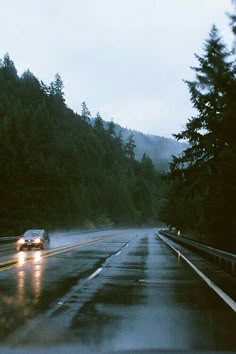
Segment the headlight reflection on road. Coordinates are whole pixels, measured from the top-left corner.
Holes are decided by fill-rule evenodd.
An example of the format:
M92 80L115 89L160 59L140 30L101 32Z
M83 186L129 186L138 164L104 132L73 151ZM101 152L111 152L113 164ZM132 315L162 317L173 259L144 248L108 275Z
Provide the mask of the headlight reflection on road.
M42 251L37 251L33 253L29 254L28 252L20 251L17 256L18 256L18 266L21 267L18 272L17 285L17 293L19 304L24 304L33 300L33 304L38 304L40 300L41 292L41 286L42 270L41 266L42 256ZM26 299L25 297L26 293L26 288L32 288L32 292L30 298ZM31 276L31 280L32 281L28 282L29 278L28 275L26 280L26 273ZM29 264L31 269L22 266L27 266L27 262Z
M36 251L34 255L34 263L39 263L41 260L41 251Z
M42 261L41 255L41 251L36 251L34 257L34 264L35 262L34 269L32 275L32 282L34 293L34 304L35 304L39 303L40 299L41 291L41 278L42 274L41 269L41 259Z
M24 252L22 251L20 251L18 255L18 265L21 266L25 264L26 256Z
M33 273L33 277L32 282L34 293L34 304L35 304L39 303L40 299L41 291L41 265L37 265L36 268Z
M23 304L24 302L25 285L25 272L24 270L20 270L18 274L17 288L18 292L18 298L19 304Z

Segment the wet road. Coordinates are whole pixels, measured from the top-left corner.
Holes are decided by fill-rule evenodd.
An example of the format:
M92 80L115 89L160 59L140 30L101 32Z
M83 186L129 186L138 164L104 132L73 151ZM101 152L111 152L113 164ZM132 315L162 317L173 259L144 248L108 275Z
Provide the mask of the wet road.
M36 347L49 350L56 350L57 346L68 352L68 347L76 348L75 352L80 350L90 353L103 351L108 352L123 350L144 352L148 350L191 350L236 351L236 340L235 336L236 320L235 312L201 278L186 262L156 235L157 229L116 230L82 234L74 233L53 235L49 251L35 251L15 253L13 246L4 246L0 253L0 263L13 257L18 261L9 269L0 268L0 344L9 348L26 348L27 352ZM188 255L198 266L216 279L220 270L188 251ZM227 275L224 280L227 289L228 284L235 284L235 279L230 279L227 285ZM75 242L76 246L68 247ZM233 288L230 297L234 296ZM91 241L95 243L84 244Z

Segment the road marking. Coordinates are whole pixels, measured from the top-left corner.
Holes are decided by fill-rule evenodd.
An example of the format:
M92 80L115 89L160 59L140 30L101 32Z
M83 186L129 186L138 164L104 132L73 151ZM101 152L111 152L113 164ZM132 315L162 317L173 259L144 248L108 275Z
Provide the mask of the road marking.
M227 294L220 288L210 279L202 272L189 260L178 250L167 241L166 238L157 234L158 237L161 238L163 242L164 242L170 247L183 259L184 259L187 264L204 280L210 288L214 290L223 300L226 303L236 312L236 302Z
M41 256L42 258L46 258L52 256L69 251L74 249L83 247L85 246L94 244L99 242L108 240L119 236L125 232L122 232L118 234L111 234L107 236L100 237L96 239L89 241L81 242L66 246L64 246L57 248L53 250L44 251ZM10 269L15 268L19 266L19 261L17 260L7 260L9 261L0 262L0 272L3 271ZM34 256L30 256L26 257L25 262L28 262L34 260Z
M0 270L1 271L3 271L17 267L16 266L16 264L12 264L12 265L2 267Z
M103 267L98 268L94 273L92 273L88 278L88 280L90 280L97 276L103 269Z

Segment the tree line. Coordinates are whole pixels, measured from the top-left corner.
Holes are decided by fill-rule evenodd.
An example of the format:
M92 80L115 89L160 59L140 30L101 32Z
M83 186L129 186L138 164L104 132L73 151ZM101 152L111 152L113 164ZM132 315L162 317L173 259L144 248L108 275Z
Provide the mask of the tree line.
M235 210L236 196L236 65L235 38L232 50L228 48L221 37L215 24L211 30L207 39L204 44L204 52L202 56L196 55L198 66L192 68L195 74L195 80L186 82L189 89L192 104L196 111L196 116L189 119L183 131L174 135L177 140L186 140L191 145L179 156L175 156L170 165L170 172L166 177L171 186L168 196L165 201L165 206L162 210L162 218L166 223L179 229L207 243L236 252L236 242L235 238L236 224ZM236 36L236 14L229 15L232 32Z
M75 113L66 105L63 90L63 82L59 74L56 74L55 79L48 85L39 80L28 70L19 76L14 64L7 53L0 62L0 166L1 170L0 177L1 210L0 219L0 231L2 235L9 234L18 234L29 228L67 228L78 227L89 228L124 224L128 225L149 223L154 225L157 221L164 187L160 174L154 167L150 158L145 153L140 162L136 161L134 153L135 143L132 135L124 142L122 135L115 132L113 121L106 125L98 112L93 125L90 123L91 115L84 101L82 105L81 114Z

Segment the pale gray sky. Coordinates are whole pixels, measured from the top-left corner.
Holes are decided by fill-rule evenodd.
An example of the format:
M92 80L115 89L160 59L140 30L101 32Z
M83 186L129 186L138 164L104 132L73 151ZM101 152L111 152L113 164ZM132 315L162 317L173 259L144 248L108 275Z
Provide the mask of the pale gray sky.
M81 104L84 100L94 117L98 110L104 120L114 119L120 125L146 133L171 137L171 133L178 133L193 113L188 90L182 79L193 79L193 74L189 67L196 64L194 53L202 54L203 42L207 37L212 25L216 24L226 42L231 45L232 37L228 24L229 20L224 13L233 11L232 0L31 0L0 0L0 58L8 51L20 75L29 68L38 79L49 85L58 71L64 83L65 100L68 106L77 112L81 113Z

